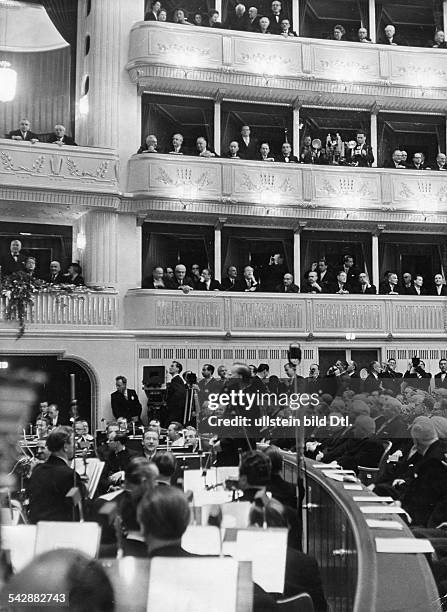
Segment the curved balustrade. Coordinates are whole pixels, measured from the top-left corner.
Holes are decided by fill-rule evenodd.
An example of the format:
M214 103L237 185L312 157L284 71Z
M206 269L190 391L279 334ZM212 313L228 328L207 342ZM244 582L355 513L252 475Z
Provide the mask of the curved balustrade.
M415 213L415 221L437 220L437 216L447 211L447 191L446 172L420 171L277 163L256 161L219 159L155 154L133 155L129 162L129 177L127 189L138 200L126 202L127 210L137 212L157 208L157 202L144 205L141 198L188 201L191 210L198 212L215 212L235 215L240 214L268 215L280 217L296 217L296 208L316 209L323 208L336 214L348 211L358 211L363 219L373 211L383 214L409 212ZM202 205L204 201L219 202L219 207L211 211L208 205ZM411 216L406 216L405 221L412 221Z
M354 332L358 339L374 338L388 340L400 338L427 339L446 338L447 304L444 298L401 296L329 295L257 293L195 292L185 295L179 291L135 289L128 291L124 299L125 328L135 330L143 329L155 335L203 334L219 337L244 337L248 335L260 337L272 337L289 336L294 333L312 340L320 338L345 338L347 332Z
M22 142L6 139L0 139L0 182L2 186L33 187L49 190L64 190L98 192L117 192L119 179L118 156L114 151L105 149L65 146L60 147L54 144Z
M74 292L70 294L57 294L41 292L34 294L34 304L26 318L26 325L37 326L48 326L71 327L85 326L90 327L115 327L118 322L118 297L116 292ZM0 327L9 328L17 325L16 321L8 321L6 316L7 300L0 299Z
M437 108L443 113L447 71L447 55L443 49L427 49L300 38L289 38L207 28L189 28L167 23L137 22L131 30L128 69L131 79L140 86L153 88L158 81L172 80L177 91L189 89L188 81L196 81L196 93L212 92L225 84L225 95L232 96L264 95L258 89L268 87L268 97L280 101L294 101L299 90L300 103L316 103L316 91L321 94L318 104L329 103L353 106L353 98L346 99L346 92L369 105L384 103L389 107L402 108L405 104L427 110ZM415 100L415 88L424 89L424 98L420 92ZM361 83L361 87L351 86L355 82ZM398 98L409 98L404 102Z
M374 515L374 518L391 518L401 524L401 530L377 529L369 528L357 502L352 499L363 492L345 490L342 483L328 479L312 466L314 461L306 460L306 479L308 492L306 502L307 552L316 558L320 566L325 592L334 612L421 612L425 611L440 612L441 608L437 589L430 569L424 554L376 553L375 538L412 537L410 529L395 515ZM296 458L292 453L283 452L285 480L296 483Z

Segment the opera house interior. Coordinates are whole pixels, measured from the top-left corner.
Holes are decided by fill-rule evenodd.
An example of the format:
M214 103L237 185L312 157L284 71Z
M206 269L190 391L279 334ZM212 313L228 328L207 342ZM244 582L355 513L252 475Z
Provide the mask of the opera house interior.
M0 608L13 612L30 608L82 612L175 610L179 612L423 612L447 610L447 0L0 0Z

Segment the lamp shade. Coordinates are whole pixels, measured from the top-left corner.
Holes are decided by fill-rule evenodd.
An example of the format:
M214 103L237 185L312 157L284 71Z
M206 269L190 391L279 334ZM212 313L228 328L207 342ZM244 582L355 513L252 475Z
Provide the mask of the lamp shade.
M14 0L0 0L0 52L39 52L55 50L68 46L68 44L54 25L43 6Z
M15 96L16 91L17 73L11 68L11 64L6 61L0 61L0 102L7 102L13 100Z

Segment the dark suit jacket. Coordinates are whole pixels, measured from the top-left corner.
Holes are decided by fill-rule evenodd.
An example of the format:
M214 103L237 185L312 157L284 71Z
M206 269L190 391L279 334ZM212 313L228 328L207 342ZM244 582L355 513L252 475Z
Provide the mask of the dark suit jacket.
M299 163L299 162L298 158L294 155L290 155L288 159L290 160L287 162L285 157L282 154L274 160L277 162L284 163Z
M283 19L287 19L289 18L287 14L283 11L281 10L280 14L279 15L278 21L276 20L276 16L270 11L267 15L270 21L269 31L273 34L277 34L275 35L281 34L281 22Z
M210 393L220 393L220 384L218 380L212 377L212 378L208 380L204 379L204 378L198 381L198 385L199 389L198 395L201 406L205 400L206 402Z
M417 294L417 293L415 288L413 284L408 291L407 295L417 295L415 296L422 295L427 295L427 291L426 291L425 287L421 287L420 290L420 294Z
M177 421L183 424L186 396L186 388L183 380L180 375L175 375L167 386L166 402L169 422Z
M393 286L393 289L391 286L388 282L382 282L379 286L379 294L384 295L388 295L392 291L393 291L399 294L402 294L402 289L399 285Z
M144 20L147 21L158 21L158 19L156 15L151 11L148 11L145 15Z
M349 269L350 270L346 273L347 275L347 283L346 283L349 287L347 288L355 287L358 283L358 278L360 273L360 269L356 267L353 267Z
M64 275L60 272L54 276L50 274L46 279L48 283L53 284L62 284L67 281L65 280Z
M248 288L245 278L244 278L237 280L236 285L234 291L243 292L245 292ZM259 288L259 283L256 283L256 281L251 285L255 287L255 291L257 291L261 288Z
M280 474L272 474L269 484L266 489L272 493L272 497L276 499L283 504L291 507L296 509L297 505L296 487L290 483L285 481Z
M259 145L257 140L251 137L250 138L248 146L247 146L242 138L238 139L239 149L239 155L242 159L246 159L253 160L257 159L259 154Z
M363 384L363 389L365 393L371 393L374 391L380 390L381 381L380 376L377 380L370 372L365 380Z
M160 287L154 287L154 283L153 276L151 275L144 278L142 284L142 288L153 289L157 288L158 289ZM163 277L163 281L165 285L165 288L168 288L168 284L169 284L167 277Z
M235 291L239 279L235 279L235 283L233 285L228 277L227 277L222 280L221 285L221 290L224 291Z
M393 160L389 160L385 162L383 167L385 168L400 169L406 169L403 163L398 164L403 167L397 167Z
M30 497L29 514L30 522L34 524L41 520L50 521L71 521L73 517L72 503L64 497L74 485L78 487L84 497L84 487L79 476L62 459L51 454L46 462L35 466L29 479L28 488Z
M424 170L428 169L425 163L423 163L418 167L415 166L412 160L411 159L407 166L408 169L411 170Z
M416 373L411 373L408 371L406 371L403 378L408 382L410 386L427 391L430 385L431 375L429 372L425 372L423 376L418 377Z
M65 279L65 283L74 285L75 286L85 286L85 282L83 277L81 275L77 275L75 279L70 279L72 278L68 275L64 275Z
M221 290L221 286L218 280L212 279L210 283L210 286L208 290L205 282L199 282L196 287L197 290L206 291L208 291Z
M184 284L180 285L178 280L175 276L172 278L167 280L166 283L166 288L172 290L179 289L179 287L184 286L189 286L192 288L196 287L195 286L194 282L191 277L187 276L183 279L183 283Z
M430 168L432 169L430 170L437 171L447 171L447 164L441 168L439 167L437 163L436 163L432 165L434 166Z
M77 146L77 144L72 137L65 135L64 135L62 139L62 141L65 145L72 146ZM54 143L58 141L58 137L54 134L52 134L48 139L48 143Z
M281 293L299 293L299 287L293 283L292 284L286 288L284 284L280 284L276 286L275 291Z
M242 17L238 17L234 12L229 15L225 23L225 28L230 30L243 31L248 31L248 16L246 12Z
M251 22L249 18L247 21L247 26L246 30L249 32L259 32L259 23L260 19L259 15L252 21Z
M307 592L311 596L313 603L315 612L327 612L327 605L324 593L318 564L314 558L288 546L286 557L285 579L283 596L286 598L291 597L303 592Z
M357 294L376 295L377 293L377 291L375 285L370 285L370 287L367 287L364 292L362 292L361 285L357 285L355 288L355 293Z
M262 272L262 291L276 291L276 287L282 283L284 275L288 272L288 267L284 264L279 264L275 265L269 265L264 268Z
M117 391L111 394L111 405L114 418L125 417L129 422L134 417L140 418L142 407L135 390L127 389L127 400L121 392Z
M23 140L28 141L30 141L34 139L39 139L38 135L30 131L27 132L25 138L23 139L22 133L19 128L16 130L10 131L6 136L6 138L12 139L13 136L21 136Z
M435 384L435 388L442 388L447 389L447 374L446 377L445 377L443 382L441 379L441 372L440 372L436 374L435 373L434 380Z
M373 152L371 146L365 144L361 146L361 150L366 152L366 155L358 154L356 152L357 147L354 149L347 149L345 155L346 163L356 163L360 167L370 167L374 161L374 157Z
M134 450L127 448L117 453L112 452L109 456L106 462L105 469L105 475L109 476L119 471L125 471L127 468L131 460L142 455Z
M358 473L358 466L377 467L384 450L382 443L374 437L361 439L351 438L347 440L346 444L342 449L341 454L336 458L338 463L345 469L351 469Z
M2 276L6 276L19 271L24 271L25 257L24 255L18 254L17 263L14 259L10 252L1 260L1 272Z
M383 44L393 46L395 45L400 46L408 46L408 44L406 40L398 36L394 36L393 38L393 42L391 43L387 37L383 36L379 41L379 44Z

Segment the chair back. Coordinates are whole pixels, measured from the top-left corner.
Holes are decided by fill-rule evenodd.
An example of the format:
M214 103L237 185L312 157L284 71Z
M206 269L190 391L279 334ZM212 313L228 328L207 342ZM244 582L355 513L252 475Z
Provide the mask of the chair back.
M277 604L281 612L314 612L314 608L312 599L308 593L304 592L294 596L284 599L277 600Z
M374 484L380 471L382 470L385 464L390 451L392 447L392 442L388 440L382 440L383 448L383 452L380 459L377 467L375 468L363 466L358 466L359 474L359 478L362 483L366 486Z

